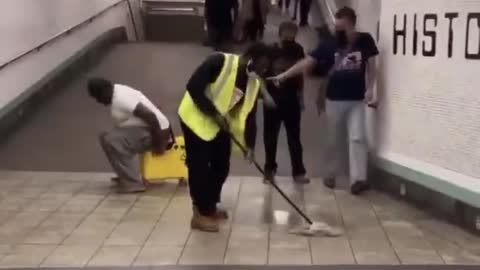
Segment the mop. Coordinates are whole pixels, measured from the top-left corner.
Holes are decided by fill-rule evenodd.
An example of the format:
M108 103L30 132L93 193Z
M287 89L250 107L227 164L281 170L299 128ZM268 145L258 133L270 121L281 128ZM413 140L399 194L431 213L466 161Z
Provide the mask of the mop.
M289 233L292 234L307 236L318 236L337 237L342 235L342 230L328 225L327 223L318 221L313 221L291 200L275 182L267 178L269 182L275 189L295 210L306 222L308 224L290 230ZM246 156L247 151L243 145L236 139L234 135L228 132L232 140L241 150ZM265 177L265 172L255 159L253 159L252 162L258 171Z

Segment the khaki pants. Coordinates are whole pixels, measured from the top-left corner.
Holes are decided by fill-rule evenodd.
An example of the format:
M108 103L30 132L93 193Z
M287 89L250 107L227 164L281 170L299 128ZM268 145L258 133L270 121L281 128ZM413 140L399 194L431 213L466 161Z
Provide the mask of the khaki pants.
M115 127L115 128L100 135L100 143L115 173L124 180L134 183L143 183L143 177L140 170L140 155L145 152L151 149L152 145L152 140L150 131L145 127ZM170 131L167 129L162 131L162 140L165 140L164 146L166 145L170 136Z

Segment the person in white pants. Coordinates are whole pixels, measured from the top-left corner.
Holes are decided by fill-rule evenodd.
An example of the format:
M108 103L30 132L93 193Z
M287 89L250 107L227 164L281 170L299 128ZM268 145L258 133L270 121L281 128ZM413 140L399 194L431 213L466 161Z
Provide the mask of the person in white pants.
M329 132L329 160L327 170L327 175L324 179L324 184L329 188L335 188L339 165L339 151L338 142L342 141L339 137L342 129L346 126L348 131L351 189L352 194L357 195L369 189L369 185L367 181L367 160L368 154L365 121L365 106L376 107L377 103L374 85L376 78L376 68L375 59L379 52L373 38L369 33L357 32L355 28L357 18L354 10L348 7L343 7L336 12L335 39L331 42L323 42L303 60L299 62L291 68L283 73L270 79L278 83L321 65L326 65L329 69L326 96L326 110Z

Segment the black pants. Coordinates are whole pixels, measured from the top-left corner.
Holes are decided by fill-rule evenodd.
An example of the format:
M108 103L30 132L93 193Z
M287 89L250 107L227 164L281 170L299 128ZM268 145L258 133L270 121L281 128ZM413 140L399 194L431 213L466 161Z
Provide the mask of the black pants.
M301 112L299 104L292 102L292 104L284 105L282 104L278 106L278 109L270 109L264 106L264 141L266 158L265 171L268 172L275 172L277 168L276 157L278 138L281 125L283 121L286 130L288 145L290 154L292 170L292 175L295 176L305 175L306 172L303 161L303 152L300 135L301 123Z
M259 38L263 38L264 28L264 23L262 19L263 18L253 18L255 19L248 20L245 24L245 31L247 38L251 41L255 41Z
M312 0L300 0L300 25L302 25L303 26L308 24L308 18L312 2Z
M191 129L181 122L185 142L186 152L186 161L188 169L190 194L194 205L196 206L201 214L206 216L214 214L216 210L216 205L220 202L223 185L229 173L230 165L231 143L229 135L224 132L220 132L213 141L205 141L198 137Z
M285 0L285 5L286 9L288 9L290 5L290 0ZM278 4L279 6L279 8L283 8L283 2L284 2L283 0L279 0Z
M215 49L220 49L227 42L231 40L233 35L233 23L231 19L220 20L217 18L211 18L207 17L207 32L209 41Z

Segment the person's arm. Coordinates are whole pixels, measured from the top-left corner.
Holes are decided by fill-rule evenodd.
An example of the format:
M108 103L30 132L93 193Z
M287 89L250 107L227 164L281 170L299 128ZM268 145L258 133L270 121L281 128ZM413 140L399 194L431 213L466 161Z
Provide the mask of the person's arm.
M239 7L239 3L238 1L240 0L233 0L233 21L236 22L238 17Z
M225 59L224 54L216 54L206 59L195 71L192 75L187 85L187 90L194 102L201 111L205 114L211 117L217 117L219 113L213 103L206 95L206 90L209 84L215 81L219 75L223 66Z
M377 73L376 60L379 53L378 49L373 38L370 34L366 34L365 39L364 52L367 58L365 77L366 75L366 90L365 97L367 104L371 107L375 108L377 105L377 89L375 86L377 77Z
M275 85L279 85L280 84L284 81L286 80L303 74L314 67L316 65L316 61L313 57L309 56L305 57L305 58L298 62L286 71L276 76L268 78L266 79L273 81Z
M305 71L304 73L298 76L297 81L298 87L298 91L303 92L304 88L304 79ZM303 47L300 45L299 44L297 48L298 60L300 61L305 58L305 53ZM313 67L308 68L308 70L314 69L313 68Z
M155 154L161 154L165 152L169 139L168 140L169 132L166 130L162 130L162 129L156 115L147 107L144 104L140 103L134 108L133 115L144 121L147 125L150 131L152 143L152 152Z
M377 92L377 87L375 87L375 85L377 78L377 74L376 61L377 57L370 57L372 58L368 59L366 70L366 82L367 92L370 96L367 95L368 100L366 101L369 103L375 103L377 98L378 93Z

